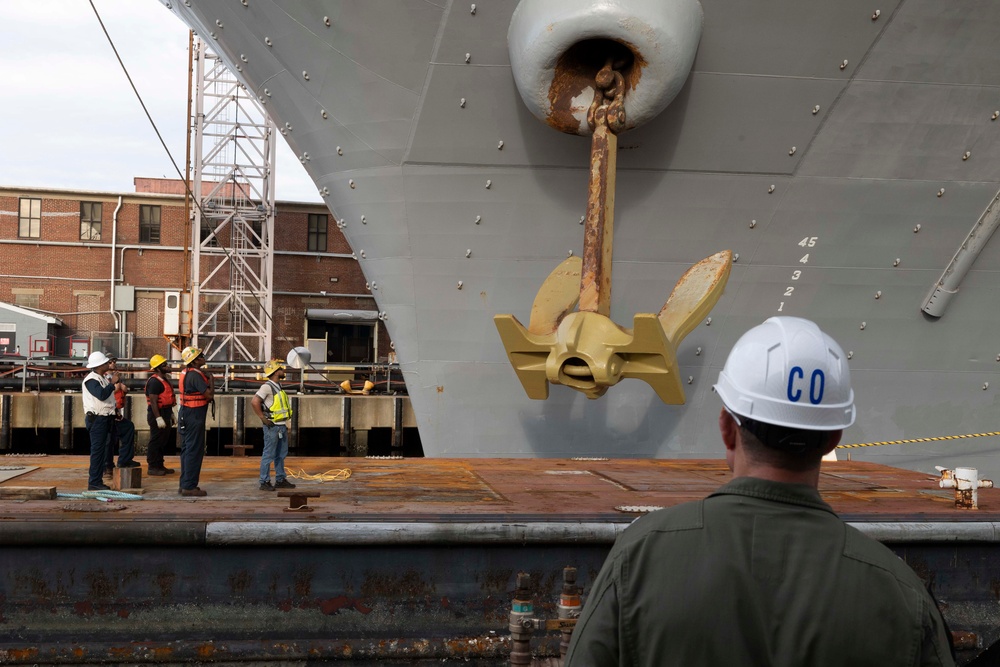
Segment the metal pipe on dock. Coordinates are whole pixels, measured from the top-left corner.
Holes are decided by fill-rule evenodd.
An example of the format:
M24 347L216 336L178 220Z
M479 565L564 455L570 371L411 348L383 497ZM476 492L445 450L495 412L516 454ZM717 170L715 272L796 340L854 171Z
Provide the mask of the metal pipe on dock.
M402 425L403 409L402 399L397 397L393 400L394 406L394 411L391 446L393 455L401 455L403 440L403 429Z
M60 441L59 446L60 450L72 450L73 446L73 397L69 395L64 395L62 401L62 425L60 431Z
M348 456L351 454L352 434L352 398L348 396L344 396L342 403L342 409L340 431L340 452L341 456Z
M0 400L0 450L8 452L11 448L11 415L12 397L4 394Z
M239 446L245 445L245 403L242 397L234 395L233 399L235 403L234 416L234 437L233 444Z

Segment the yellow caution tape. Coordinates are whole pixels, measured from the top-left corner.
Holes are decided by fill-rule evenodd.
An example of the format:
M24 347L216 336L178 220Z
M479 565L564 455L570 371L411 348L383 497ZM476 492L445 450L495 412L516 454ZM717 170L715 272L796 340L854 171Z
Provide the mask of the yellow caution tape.
M1000 431L990 432L956 435L911 439L875 442L837 445L837 449L845 448L855 448L879 446L941 441L983 437L1000 436Z
M287 476L308 481L343 481L349 479L352 473L350 469L335 469L317 474L313 474L307 473L303 468L295 471L290 470L286 471Z

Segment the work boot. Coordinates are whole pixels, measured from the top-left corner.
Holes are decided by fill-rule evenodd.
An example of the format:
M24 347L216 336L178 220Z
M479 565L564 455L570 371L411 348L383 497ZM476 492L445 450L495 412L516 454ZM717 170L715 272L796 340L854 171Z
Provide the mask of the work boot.
M279 489L291 489L296 487L296 485L290 482L286 479L278 481L274 484L274 488Z
M275 486L273 486L269 480L260 483L259 490L264 491L275 491Z
M109 489L111 488L106 485L102 484L101 485L93 486L88 486L88 491L94 491L111 490Z
M180 489L180 495L188 497L202 497L207 496L207 492L197 487L193 489Z
M118 468L130 468L141 467L140 463L133 460L123 464L119 461Z
M103 475L105 478L109 478L113 477L113 472L114 468L112 467L106 467Z
M158 467L149 467L147 470L147 475L152 476L164 476L169 474L167 468Z

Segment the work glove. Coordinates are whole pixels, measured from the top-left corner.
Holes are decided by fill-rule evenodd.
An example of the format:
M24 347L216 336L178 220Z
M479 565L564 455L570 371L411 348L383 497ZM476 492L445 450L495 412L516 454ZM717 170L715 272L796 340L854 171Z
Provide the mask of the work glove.
M271 427L275 426L273 421L269 419L265 419L263 422L266 426Z
M162 416L158 416L157 418L156 416L156 423L158 427L162 429L166 428L166 423L163 417Z

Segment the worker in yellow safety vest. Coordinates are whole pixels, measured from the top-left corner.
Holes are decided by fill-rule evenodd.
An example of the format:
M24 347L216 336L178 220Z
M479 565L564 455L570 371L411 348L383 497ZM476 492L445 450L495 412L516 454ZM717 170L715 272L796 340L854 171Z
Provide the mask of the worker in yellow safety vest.
M273 491L278 488L290 489L296 486L287 480L284 462L288 452L288 434L287 427L292 415L292 408L286 392L281 389L280 383L285 377L284 363L275 359L267 362L263 370L265 381L253 397L251 404L254 411L263 423L264 437L264 444L260 467L259 486L260 491ZM273 485L270 480L270 468L273 461L275 480Z

